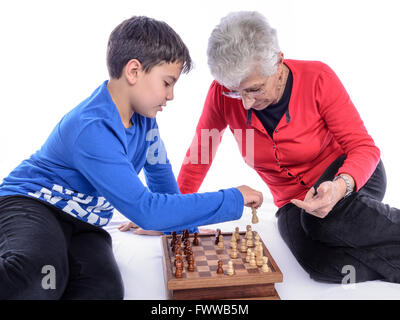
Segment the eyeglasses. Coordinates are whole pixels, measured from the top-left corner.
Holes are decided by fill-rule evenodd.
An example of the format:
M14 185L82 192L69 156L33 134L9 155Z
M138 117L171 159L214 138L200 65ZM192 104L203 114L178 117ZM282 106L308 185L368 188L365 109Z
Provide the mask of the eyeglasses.
M266 83L264 83L258 86L260 87L257 89L244 89L242 94L238 91L232 91L228 92L222 91L222 94L230 98L237 99L243 99L243 97L248 97L246 98L254 99L261 95L262 95L266 92L263 89Z

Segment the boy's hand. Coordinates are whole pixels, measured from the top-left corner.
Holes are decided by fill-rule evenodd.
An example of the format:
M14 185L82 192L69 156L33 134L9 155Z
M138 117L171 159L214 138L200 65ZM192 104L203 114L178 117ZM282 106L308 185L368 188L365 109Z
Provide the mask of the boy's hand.
M139 228L136 224L130 221L129 222L121 224L118 228L120 231L124 232L130 230L132 228L136 229Z
M236 188L241 192L244 199L244 205L248 207L256 208L256 209L260 207L263 201L263 195L262 193L251 188L245 185L243 185Z
M149 230L145 230L139 227L134 223L130 221L128 222L120 225L118 228L120 231L125 232L131 229L135 229L133 231L134 234L156 236L163 235L163 233L159 231ZM214 234L216 230L208 229L199 229L200 234Z

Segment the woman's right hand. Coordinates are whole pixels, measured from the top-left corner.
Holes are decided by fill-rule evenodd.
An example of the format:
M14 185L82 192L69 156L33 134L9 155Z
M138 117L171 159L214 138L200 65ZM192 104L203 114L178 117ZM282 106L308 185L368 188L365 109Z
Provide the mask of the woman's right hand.
M260 207L263 201L263 195L262 193L251 188L245 185L243 185L236 188L241 192L244 199L244 205L248 207L256 208L256 209Z

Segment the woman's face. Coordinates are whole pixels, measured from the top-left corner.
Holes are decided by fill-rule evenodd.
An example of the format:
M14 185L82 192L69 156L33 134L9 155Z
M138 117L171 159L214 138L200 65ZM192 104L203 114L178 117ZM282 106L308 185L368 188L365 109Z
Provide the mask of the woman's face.
M241 82L238 88L235 88L230 92L239 93L243 103L244 108L248 110L251 108L255 110L262 110L273 104L277 103L279 98L280 92L283 84L281 79L283 68L287 67L280 63L275 73L266 77L262 76L256 68L250 75Z

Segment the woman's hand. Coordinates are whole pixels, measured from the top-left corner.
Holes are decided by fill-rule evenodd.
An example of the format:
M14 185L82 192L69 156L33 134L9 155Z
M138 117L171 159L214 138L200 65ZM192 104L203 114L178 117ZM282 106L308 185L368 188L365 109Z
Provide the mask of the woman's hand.
M346 186L343 180L339 179L335 181L326 181L320 184L316 193L314 187L309 190L305 197L304 201L296 199L292 199L291 202L298 207L304 209L308 213L317 217L321 218L325 218L339 200L343 198L346 192Z

